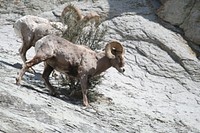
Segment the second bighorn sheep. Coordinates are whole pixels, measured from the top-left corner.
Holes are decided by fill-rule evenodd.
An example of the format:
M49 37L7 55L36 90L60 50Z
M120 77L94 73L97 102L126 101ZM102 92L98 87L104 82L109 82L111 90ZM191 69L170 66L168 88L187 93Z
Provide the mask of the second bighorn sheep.
M82 16L82 11L78 8L72 5L67 5L63 10L61 14L61 20L63 23L67 23L65 19L69 19L68 18L64 18L68 15L69 12L73 17L74 20L75 18L75 23L80 22L78 23L82 22L86 23L88 22L92 22L92 21L96 23L99 23L100 19L100 17L97 13L93 11L94 12L90 12L84 16L83 14Z
M13 26L16 34L17 35L21 38L22 42L22 45L20 49L19 50L20 55L24 63L27 59L26 58L26 52L33 46L35 46L35 42L45 36L51 34L58 35L58 36L62 35L62 30L64 30L62 24L58 22L51 22L48 20L44 18L43 18L36 16L28 15L22 17L15 22ZM59 25L61 27L55 27Z
M99 52L98 53L92 50L87 47L80 45L76 45L62 38L52 35L48 35L37 41L35 46L36 54L31 60L25 63L18 76L15 83L20 84L21 78L29 68L43 61L46 63L42 76L46 85L50 90L52 95L56 94L55 90L49 81L49 76L54 69L67 75L71 76L80 80L83 97L83 103L86 107L90 104L88 102L87 95L88 81L90 77L97 75L105 71L109 68L112 67L116 68L119 72L123 73L125 71L123 67L125 63L124 58L124 54L125 50L121 43L117 41L113 41L109 43L105 46L105 51Z
M82 33L88 33L84 31L86 30L87 31L91 30L91 27L94 31L94 29L98 29L97 28L100 23L100 16L95 12L90 12L86 15L83 15L81 10L78 8L70 4L71 5L68 5L64 8L60 17L63 24L64 24L68 25L68 29L63 33L63 38L64 38L74 43L77 43L80 38L78 38L82 36Z

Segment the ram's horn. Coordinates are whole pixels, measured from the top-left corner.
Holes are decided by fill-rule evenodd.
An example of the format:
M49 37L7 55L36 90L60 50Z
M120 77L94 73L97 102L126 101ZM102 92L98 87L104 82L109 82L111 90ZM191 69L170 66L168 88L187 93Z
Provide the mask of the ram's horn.
M105 48L105 53L108 58L113 59L115 58L116 54L117 53L124 54L124 49L122 45L122 44L117 41L113 41L109 43L108 43Z

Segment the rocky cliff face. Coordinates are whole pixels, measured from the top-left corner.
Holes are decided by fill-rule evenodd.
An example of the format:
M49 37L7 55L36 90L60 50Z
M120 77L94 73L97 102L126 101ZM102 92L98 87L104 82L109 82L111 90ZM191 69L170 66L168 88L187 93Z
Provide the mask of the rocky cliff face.
M164 20L171 23L171 24L176 25L183 29L185 36L190 40L194 42L199 45L200 45L200 36L199 38L200 29L199 24L200 26L200 10L199 12L200 6L200 2L197 0L187 0L183 1L179 0L167 0L163 2L162 1L163 5L160 8L157 13L159 17L160 17Z
M8 6L3 6L1 1L0 32L0 109L0 132L6 133L33 132L46 132L50 133L57 132L135 132L149 133L162 132L168 133L187 132L192 132L196 133L200 132L200 90L200 62L197 57L195 52L189 47L188 43L180 34L164 27L171 27L176 28L172 26L161 25L160 23L165 24L155 14L156 9L160 6L157 1L141 0L125 0L121 1L115 0L101 0L94 3L90 1L71 2L76 6L86 12L92 10L96 11L102 16L107 16L107 19L102 23L108 27L108 31L105 37L105 42L112 39L116 39L122 42L126 49L126 70L124 75L119 74L115 69L110 69L106 71L101 83L94 90L98 92L98 97L96 101L91 103L91 108L82 107L81 100L73 100L63 94L62 98L56 98L49 95L40 77L43 68L42 64L35 66L36 74L26 73L21 86L15 86L15 78L22 62L18 54L18 49L22 42L15 35L11 23L21 16L14 11L7 12L8 8L15 9ZM30 13L28 7L24 6L26 10L25 14L37 14L52 20L56 19L51 12L53 10L59 14L65 5L54 6L54 2L47 1L52 8L48 8L46 12L37 10ZM63 88L56 79L51 78L51 82L59 89ZM182 18L178 18L177 22L172 24L184 23ZM19 1L22 5L28 2L27 5L34 1ZM28 56L30 58L35 54L33 49ZM196 17L189 16L192 20ZM188 27L192 25L183 24Z

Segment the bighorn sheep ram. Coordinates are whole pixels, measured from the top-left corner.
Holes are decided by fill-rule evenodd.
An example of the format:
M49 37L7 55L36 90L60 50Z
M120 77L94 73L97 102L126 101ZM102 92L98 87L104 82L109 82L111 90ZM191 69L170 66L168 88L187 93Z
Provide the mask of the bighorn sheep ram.
M24 63L27 59L26 58L26 52L33 46L35 46L35 42L45 36L50 34L54 34L60 36L58 35L62 35L62 28L63 28L61 23L57 22L50 22L49 20L36 16L29 15L22 17L15 22L13 26L16 34L17 35L22 39L22 45L20 49L19 50L20 55ZM55 27L59 25L61 27L55 28ZM61 30L58 30L59 29Z
M95 12L90 12L86 14L88 15L82 15L82 13L80 9L70 4L71 5L67 5L63 10L60 17L63 24L64 24L68 25L68 29L63 33L63 38L64 38L74 43L78 42L78 41L82 35L81 34L85 32L86 33L88 33L84 31L91 31L91 29L97 29L97 28L100 23L100 16Z
M61 20L63 23L67 23L65 21L66 18L65 18L68 14L69 13L70 13L74 16L72 16L74 20L75 18L76 23L79 22L79 23L82 22L82 23L85 22L83 23L92 22L90 23L95 22L96 24L99 23L100 19L100 16L95 12L90 12L84 16L83 14L82 16L82 13L80 9L72 5L67 5L69 6L66 6L63 10L61 14Z
M37 41L35 46L36 54L31 60L25 63L18 76L15 83L19 85L22 77L29 68L43 61L46 63L42 76L47 87L49 88L52 95L56 94L55 90L49 81L49 75L54 69L67 75L71 76L80 80L82 90L83 98L83 105L88 106L87 92L88 80L91 77L99 74L105 71L109 68L112 67L116 68L119 72L123 73L125 71L123 68L125 62L124 59L124 52L125 54L124 48L121 43L117 41L113 41L109 43L105 46L105 51L99 52L98 53L82 45L76 45L62 38L52 35L48 35Z

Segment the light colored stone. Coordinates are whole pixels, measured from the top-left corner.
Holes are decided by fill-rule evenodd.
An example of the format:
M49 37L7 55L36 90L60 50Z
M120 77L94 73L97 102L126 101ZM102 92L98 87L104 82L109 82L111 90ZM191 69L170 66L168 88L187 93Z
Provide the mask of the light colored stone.
M114 69L110 69L106 72L100 84L93 89L102 96L95 102L91 102L92 107L88 109L81 105L81 100L71 100L63 94L62 98L56 98L49 95L40 77L43 70L43 65L36 65L34 69L36 70L37 74L26 73L20 87L15 85L15 78L20 67L21 60L18 54L19 39L15 36L12 25L7 25L8 22L4 20L0 16L0 21L6 22L0 26L0 100L0 132L10 132L14 133L23 132L46 132L50 133L61 132L92 132L99 133L104 132L117 133L127 132L156 133L164 132L168 133L187 132L196 133L200 132L200 90L199 72L200 67L199 62L195 54L181 35L167 29L158 23L155 15L145 0L127 0L123 1L109 0L102 0L94 3L81 1L73 3L85 11L95 10L102 15L106 15L110 17L102 23L108 27L108 32L102 43L103 44L112 39L116 39L123 43L126 49L126 62L124 75L120 74ZM51 77L51 81L59 89L63 88L58 81ZM28 57L32 58L34 51L28 52ZM12 16L12 14L4 14L4 17Z

